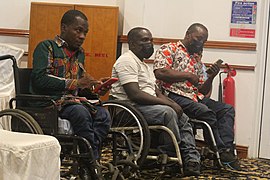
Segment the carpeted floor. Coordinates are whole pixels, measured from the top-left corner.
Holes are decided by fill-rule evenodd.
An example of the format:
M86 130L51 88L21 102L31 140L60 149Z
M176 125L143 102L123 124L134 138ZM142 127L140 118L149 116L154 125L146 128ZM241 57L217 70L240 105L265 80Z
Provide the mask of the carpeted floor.
M155 169L144 171L142 174L142 179L162 179L166 180L171 179L171 180L184 179L182 180L188 179L192 179L219 180L224 180L228 179L235 180L255 180L257 179L266 180L270 179L270 160L256 159L241 159L240 161L241 163L242 171L234 171L227 169L221 168L223 169L218 170L214 170L213 167L208 166L206 167L202 167L202 171L200 176L198 177L182 177L181 175L177 174L168 174L161 176L163 177L158 177L159 171L160 170Z
M183 177L183 175L175 173L171 173L167 171L164 173L157 168L148 167L148 169L142 169L140 172L140 177L136 178L136 180L258 180L256 179L265 180L270 180L270 160L258 159L242 159L240 160L242 171L235 171L228 169L220 168L222 169L215 169L211 164L211 162L204 162L202 168L201 175L198 177ZM67 180L76 179L80 180L80 178L76 177L61 177L61 180ZM62 168L62 172L66 171ZM104 178L106 179L104 180L110 180L108 179Z

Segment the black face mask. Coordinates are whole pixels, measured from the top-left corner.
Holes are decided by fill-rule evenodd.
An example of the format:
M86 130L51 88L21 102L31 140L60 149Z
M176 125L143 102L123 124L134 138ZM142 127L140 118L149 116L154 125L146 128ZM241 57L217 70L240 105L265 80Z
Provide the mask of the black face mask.
M153 44L144 44L146 45L142 45L142 50L141 51L144 58L147 59L151 57L154 52Z
M203 44L197 45L199 44L190 44L187 48L190 55L193 55L194 53L198 53L202 51L203 47Z

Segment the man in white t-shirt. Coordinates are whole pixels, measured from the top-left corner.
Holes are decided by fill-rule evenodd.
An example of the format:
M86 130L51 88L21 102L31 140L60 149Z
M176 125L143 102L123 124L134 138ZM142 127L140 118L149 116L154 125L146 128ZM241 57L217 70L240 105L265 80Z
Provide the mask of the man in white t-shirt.
M115 99L124 100L128 100L143 114L149 125L163 125L169 128L174 134L179 143L179 147L181 152L184 166L184 174L187 176L198 176L200 173L200 156L195 146L195 142L192 128L188 121L189 119L183 112L180 106L170 99L162 94L158 89L155 83L155 78L153 73L149 66L144 61L144 59L148 59L154 52L152 34L147 28L137 27L129 31L128 36L129 51L120 56L113 67L112 73L112 77L120 78L118 79L120 80L113 84L110 95ZM157 148L162 152L172 152L172 143L169 137L162 134L162 144Z

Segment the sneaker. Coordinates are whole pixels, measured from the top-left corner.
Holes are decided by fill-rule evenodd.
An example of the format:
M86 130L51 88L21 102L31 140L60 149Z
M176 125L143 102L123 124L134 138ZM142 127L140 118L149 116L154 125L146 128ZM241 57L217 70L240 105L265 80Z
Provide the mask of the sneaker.
M184 166L184 175L187 176L199 176L200 174L200 163L198 162L192 161L187 162Z
M231 151L227 150L226 150L220 153L220 159L223 165L226 167L231 168L229 169L240 171L241 169L239 161L237 157L237 156L234 155Z

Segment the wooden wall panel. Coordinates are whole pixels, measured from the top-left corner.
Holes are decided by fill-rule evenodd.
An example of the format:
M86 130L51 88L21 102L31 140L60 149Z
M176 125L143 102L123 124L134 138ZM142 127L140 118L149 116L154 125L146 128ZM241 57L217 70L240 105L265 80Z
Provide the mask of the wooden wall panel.
M5 36L20 37L24 37L28 38L29 36L29 31L27 30L16 29L12 29L0 28L0 36ZM237 65L231 65L234 69L245 70L249 71L253 71L255 70L255 66ZM243 44L245 48L241 48L244 50L249 51L255 51L256 49L256 44L254 43L240 43ZM226 42L229 44L230 50L236 50L234 44L236 43L234 42ZM126 43L127 40L121 39L122 36L118 36L118 42L121 43ZM226 47L223 47L217 46L216 45L212 48L214 49L218 48L227 49L227 45ZM152 62L153 64L153 60L149 59L144 61L151 64ZM219 44L226 44L220 41L214 41L217 42ZM26 52L25 51L24 56L28 56L28 52ZM206 63L206 67L210 65ZM253 45L251 46L249 46L249 44ZM211 47L207 47L210 48L211 50ZM235 48L232 48L233 47Z
M217 49L221 49L236 50L255 51L256 51L257 45L256 43L242 42L234 42L218 41L214 41L208 40L205 44L204 48ZM155 37L153 39L153 43L157 45L160 45L171 42L176 42L180 40L180 39L163 38ZM127 35L122 35L118 37L118 42L123 43L127 43Z
M88 72L97 79L102 77L111 76L111 72L113 64L116 60L117 41L118 25L118 15L119 11L117 7L97 6L75 5L75 9L77 9L85 13L88 18L89 24L89 32L84 43L83 47L85 50L86 55L86 59L85 64L87 72Z
M60 23L62 16L66 11L70 9L74 9L74 5L70 4L66 4L44 3L38 3L32 2L31 4L30 19L29 40L29 44L28 53L29 51L28 60L28 67L32 67L32 58L33 52L38 43L46 39L52 39L57 35L60 33Z

